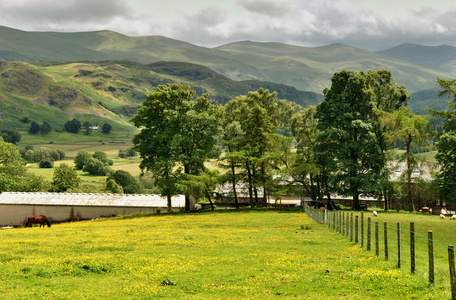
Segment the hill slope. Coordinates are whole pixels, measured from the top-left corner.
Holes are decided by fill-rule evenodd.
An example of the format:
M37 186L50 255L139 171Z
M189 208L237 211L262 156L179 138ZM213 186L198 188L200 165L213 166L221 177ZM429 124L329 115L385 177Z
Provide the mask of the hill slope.
M404 58L398 59L386 55L339 44L313 48L300 47L276 43L239 42L212 49L158 36L131 37L110 31L84 32L80 33L26 32L0 26L0 59L28 61L55 61L66 62L78 60L130 60L146 64L161 61L176 61L193 63L203 65L233 80L256 80L267 81L290 85L299 90L312 91L321 94L323 89L329 86L331 76L337 71L344 69L359 71L390 69L398 84L405 84L410 92L435 88L435 76L452 77L450 73L440 68L436 68L431 64L425 66L410 62Z
M30 121L42 122L47 120L54 129L61 129L64 123L75 117L82 122L87 121L93 124L108 122L117 130L132 130L133 126L128 121L136 112L137 104L146 100L146 94L152 91L156 85L170 83L188 84L197 92L197 96L207 92L216 103L224 104L231 99L262 87L278 92L278 98L296 102L304 106L315 105L322 100L322 96L314 93L299 91L292 87L269 82L253 81L235 81L217 73L206 67L194 64L174 62L161 62L145 65L128 61L108 61L96 62L90 61L67 63L28 63L0 61L0 129L14 128L28 130Z
M456 74L456 47L446 45L436 46L425 46L414 44L403 44L384 51L380 51L379 53L398 59L415 64L453 74Z

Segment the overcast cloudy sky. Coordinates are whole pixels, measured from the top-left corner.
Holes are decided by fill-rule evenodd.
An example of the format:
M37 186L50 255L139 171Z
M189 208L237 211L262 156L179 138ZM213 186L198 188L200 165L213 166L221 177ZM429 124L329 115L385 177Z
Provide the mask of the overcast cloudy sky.
M236 41L249 40L264 42L280 42L303 46L319 46L334 43L343 43L370 50L383 50L402 43L416 43L426 45L439 45L446 44L456 46L456 0L261 0L83 0L0 0L0 25L28 31L77 31L112 30L128 35L160 35L193 43L202 46L212 47Z

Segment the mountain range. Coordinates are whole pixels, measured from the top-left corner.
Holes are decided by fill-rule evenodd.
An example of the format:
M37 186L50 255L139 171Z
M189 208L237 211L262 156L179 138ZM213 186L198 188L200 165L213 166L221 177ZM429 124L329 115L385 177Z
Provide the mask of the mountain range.
M157 84L172 82L187 83L199 93L208 92L213 99L222 104L234 97L262 87L277 91L279 98L294 101L304 106L314 105L321 101L323 88L330 87L331 76L336 72L345 69L360 71L390 69L396 82L405 85L411 94L410 107L416 112L424 112L424 106L440 109L446 106L447 99L438 99L436 77L449 78L456 76L456 48L449 46L433 47L409 44L402 45L380 52L373 52L341 44L336 44L320 47L301 47L278 43L263 43L247 41L233 43L213 48L202 47L160 36L133 37L110 31L64 33L60 32L29 32L0 26L0 61L0 97L0 116L5 124L16 124L19 119L24 117L39 118L33 111L49 109L62 115L55 125L60 126L62 122L77 114L84 118L106 118L125 127L131 126L126 121L134 109Z

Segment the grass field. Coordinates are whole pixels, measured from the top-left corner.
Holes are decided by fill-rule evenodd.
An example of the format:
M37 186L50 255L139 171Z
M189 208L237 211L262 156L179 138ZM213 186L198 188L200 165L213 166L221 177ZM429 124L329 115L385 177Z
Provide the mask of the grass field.
M239 212L223 211L208 213L157 215L145 217L106 219L73 223L54 224L51 228L25 228L4 230L0 231L0 280L1 284L0 297L4 299L250 299L272 299L286 296L301 299L442 299L450 297L447 290L434 286L428 286L422 278L393 267L382 259L376 257L325 226L316 223L301 211L280 212L248 210Z
M391 211L385 212L380 210L378 217L374 217L372 212L365 212L363 218L360 212L354 212L355 224L357 215L359 220L358 233L358 245L369 251L373 254L377 255L376 234L376 228L378 225L378 253L380 258L388 261L394 269L400 265L403 270L409 273L412 271L411 251L412 243L415 250L414 276L422 277L423 282L429 282L429 263L430 259L429 250L429 244L432 240L433 248L433 253L431 259L434 265L434 286L439 289L444 290L450 290L449 264L448 253L448 245L456 245L456 237L454 233L456 229L456 222L449 219L449 216L443 220L437 215L418 213L401 212ZM342 233L346 238L351 240L351 230L356 236L356 224L352 227L350 219L352 211L345 211L342 215L343 222L341 228ZM414 223L413 240L411 236L412 231L411 226L412 221ZM432 231L432 239L429 239L428 231ZM369 224L371 233L370 240L368 236ZM333 228L333 221L332 217L329 226ZM398 236L400 239L400 253L399 251ZM385 246L385 233L386 231L387 243ZM363 226L361 231L361 219L363 219ZM346 216L350 217L348 223ZM353 241L357 239L353 236Z

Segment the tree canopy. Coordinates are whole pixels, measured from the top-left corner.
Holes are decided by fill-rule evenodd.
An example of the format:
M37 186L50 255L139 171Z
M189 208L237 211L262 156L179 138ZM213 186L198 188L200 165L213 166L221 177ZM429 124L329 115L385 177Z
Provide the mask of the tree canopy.
M168 209L171 210L171 196L178 192L177 185L182 173L195 175L199 175L205 168L204 163L207 159L218 155L217 146L217 138L221 116L221 111L220 107L211 103L206 94L194 99L195 93L188 85L168 84L158 86L147 96L147 100L138 106L138 113L130 120L137 128L142 128L140 133L134 136L133 142L142 159L140 166L142 170L151 170L155 178L155 183L162 195L168 197ZM189 195L186 195L186 210L190 209Z

